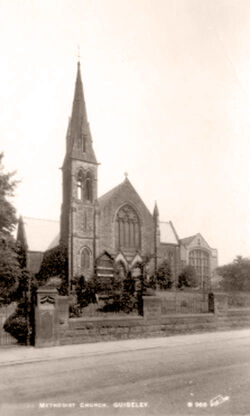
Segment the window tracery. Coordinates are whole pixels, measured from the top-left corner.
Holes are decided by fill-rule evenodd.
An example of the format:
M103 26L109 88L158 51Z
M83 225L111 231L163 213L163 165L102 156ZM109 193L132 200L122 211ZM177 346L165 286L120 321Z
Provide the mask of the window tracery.
M141 241L141 232L139 219L137 214L133 208L129 205L124 205L126 206L121 207L117 214L116 219L115 225L116 229L116 247L124 250L129 249L140 249Z
M195 249L189 252L189 264L194 267L198 280L201 284L209 280L209 274L210 270L209 265L209 253L208 253L204 250L199 249Z

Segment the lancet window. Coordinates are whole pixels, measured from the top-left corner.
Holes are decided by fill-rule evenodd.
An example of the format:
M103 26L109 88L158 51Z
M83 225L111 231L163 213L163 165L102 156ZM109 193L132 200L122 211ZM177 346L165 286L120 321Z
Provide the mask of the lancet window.
M87 172L86 175L80 170L77 176L77 198L78 200L82 200L84 199L91 202L93 201L93 183L92 176L90 172Z
M93 187L91 174L88 172L86 176L85 185L85 192L86 200L92 202L93 198Z
M82 171L80 170L77 177L77 198L78 200L82 200L83 198L84 179L84 176Z

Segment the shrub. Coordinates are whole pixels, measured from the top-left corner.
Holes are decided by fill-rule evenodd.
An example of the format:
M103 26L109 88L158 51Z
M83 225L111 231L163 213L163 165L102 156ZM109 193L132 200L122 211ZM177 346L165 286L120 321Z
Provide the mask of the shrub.
M4 324L4 330L14 337L15 338L16 338L19 343L24 344L26 343L28 336L28 321L27 323L28 316L26 306L26 304L22 303L23 304L19 304L16 311L8 317Z
M149 278L149 280L148 287L154 290L156 290L157 284L156 285L157 280L155 276L156 275L151 275Z
M163 290L169 289L171 288L173 283L172 276L172 272L169 264L167 260L164 260L159 266L157 272L156 278L156 282L160 289Z
M89 304L92 303L96 303L96 283L94 278L93 278L88 281L86 281L84 276L81 276L80 278L76 280L76 283L75 287L77 299L77 303L80 307L81 308L85 307Z
M217 272L221 279L220 285L223 290L235 292L233 291L250 291L250 259L241 257L242 256L237 256L233 262L217 268Z
M198 282L197 280L197 276L194 267L193 267L190 265L189 265L185 267L179 276L178 283L178 288L189 287L197 287Z
M33 345L35 340L35 311L36 297L37 283L35 279L30 275L30 293L29 297L27 290L24 294L23 297L19 299L19 302L15 312L8 317L4 324L4 330L17 339L18 342L22 344L29 344ZM26 278L28 275L26 273ZM21 294L21 288L20 291Z

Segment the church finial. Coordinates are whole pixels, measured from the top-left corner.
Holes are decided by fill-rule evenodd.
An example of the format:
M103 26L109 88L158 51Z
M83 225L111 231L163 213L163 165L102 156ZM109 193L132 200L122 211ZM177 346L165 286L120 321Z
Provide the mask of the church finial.
M156 200L155 203L153 214L156 219L159 215L159 212Z
M124 173L125 179L125 181L128 180L128 173L126 172Z
M19 217L17 231L17 235L16 240L26 251L28 248L27 239L25 229L23 218L21 215Z
M80 47L81 46L77 45L77 62L79 67L80 65L80 58L81 60L80 51Z

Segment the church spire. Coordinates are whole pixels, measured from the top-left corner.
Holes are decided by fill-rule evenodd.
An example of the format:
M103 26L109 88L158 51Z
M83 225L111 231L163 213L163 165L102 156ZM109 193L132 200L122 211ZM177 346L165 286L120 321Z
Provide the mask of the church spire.
M87 114L82 82L81 73L80 63L78 60L77 67L77 74L76 78L74 96L71 115L67 135L67 156L70 156L76 159L82 160L91 163L97 164L95 155L92 144L92 140Z

